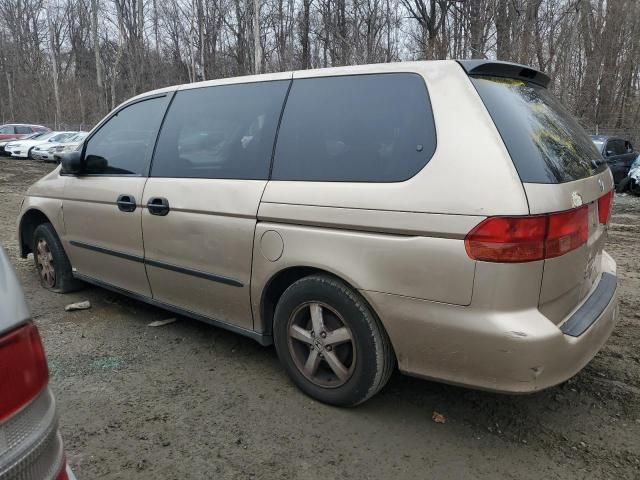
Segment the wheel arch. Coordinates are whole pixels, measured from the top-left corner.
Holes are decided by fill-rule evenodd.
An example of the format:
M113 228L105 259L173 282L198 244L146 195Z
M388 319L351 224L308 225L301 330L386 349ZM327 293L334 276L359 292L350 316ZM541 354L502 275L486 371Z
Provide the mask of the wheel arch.
M20 220L18 233L20 252L21 258L26 258L29 253L32 253L32 240L35 229L40 225L44 223L52 223L48 216L39 209L35 208L31 208L23 214Z
M342 282L350 288L361 297L373 314L379 319L379 315L371 304L352 283L338 274L329 270L317 267L302 265L297 266L290 266L276 272L270 277L262 291L260 302L260 310L259 314L261 319L265 335L272 335L273 331L273 323L275 308L284 291L295 282L307 276L318 274L326 275L334 278ZM384 330L384 326L380 320L380 324Z

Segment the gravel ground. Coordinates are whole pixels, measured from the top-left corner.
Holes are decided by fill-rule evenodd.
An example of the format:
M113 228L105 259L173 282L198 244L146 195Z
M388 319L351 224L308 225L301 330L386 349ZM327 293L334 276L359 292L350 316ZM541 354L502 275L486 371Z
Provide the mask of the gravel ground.
M308 399L291 384L279 366L274 349L261 347L249 339L184 318L163 327L149 328L147 323L172 317L170 313L94 287L65 296L41 290L30 259L19 259L15 237L15 221L24 190L53 167L28 161L0 160L0 241L14 263L45 344L50 363L52 386L58 401L68 460L80 479L148 479L261 478L298 479L337 478L353 479L460 478L522 479L589 478L639 479L640 467L640 198L617 195L608 248L618 262L621 320L606 346L578 376L560 386L529 396L511 396L486 393L414 379L397 374L379 395L355 409L335 409ZM94 305L90 310L65 313L65 304L87 299ZM447 417L444 425L431 420L434 410Z

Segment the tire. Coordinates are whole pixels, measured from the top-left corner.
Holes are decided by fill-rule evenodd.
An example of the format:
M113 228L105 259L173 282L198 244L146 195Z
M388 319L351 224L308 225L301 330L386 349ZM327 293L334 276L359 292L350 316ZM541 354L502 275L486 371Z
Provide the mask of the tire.
M32 153L33 147L32 147L28 150L27 155L27 159L30 160L35 160L33 156L32 157Z
M619 193L623 193L629 188L630 184L631 178L627 176L619 182L616 188L616 192Z
M629 190L633 195L640 196L640 184L636 181L632 179L631 180L629 186Z
M313 275L296 281L283 293L276 306L273 331L276 350L280 360L292 380L304 393L319 401L336 406L353 406L364 402L382 389L389 379L395 366L395 356L389 339L379 320L361 296L343 282L328 275Z
M53 227L50 223L44 223L35 228L32 248L34 259L34 263L42 286L48 290L58 293L68 293L82 288L83 283L73 277L71 264Z

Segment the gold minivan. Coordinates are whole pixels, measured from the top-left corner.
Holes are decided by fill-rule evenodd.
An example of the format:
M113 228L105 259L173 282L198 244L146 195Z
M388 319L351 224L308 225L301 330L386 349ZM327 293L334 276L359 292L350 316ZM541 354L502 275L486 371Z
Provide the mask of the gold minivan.
M395 367L406 374L494 391L532 392L563 382L584 367L607 340L617 320L616 264L603 249L612 203L612 175L585 132L548 91L549 77L528 67L501 62L452 60L387 64L300 71L210 81L167 88L140 95L119 106L92 130L79 151L65 156L61 166L29 188L18 222L22 257L32 253L43 287L59 292L72 291L85 281L250 337L265 345L274 344L282 364L297 386L316 399L335 405L353 405L367 400L384 386Z

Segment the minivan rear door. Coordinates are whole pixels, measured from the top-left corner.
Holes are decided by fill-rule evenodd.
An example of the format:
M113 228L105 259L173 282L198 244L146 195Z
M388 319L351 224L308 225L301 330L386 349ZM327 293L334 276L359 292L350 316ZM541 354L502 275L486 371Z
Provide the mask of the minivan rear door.
M158 139L149 179L144 190L142 224L145 253L145 264L154 299L167 306L186 310L192 315L238 327L246 331L254 329L250 303L250 286L253 246L258 206L268 179L277 126L292 74L277 74L273 81L239 84L226 84L181 90L176 93L168 112Z
M586 297L600 278L606 227L599 219L599 203L604 211L606 201L600 199L610 200L613 183L611 174L592 141L576 121L547 90L545 82L536 81L536 74L530 75L533 81L522 78L512 78L485 74L470 77L491 116L508 150L524 186L531 215L546 214L581 208L587 209L588 235L583 245L562 255L546 259L541 285L539 309L557 324Z

